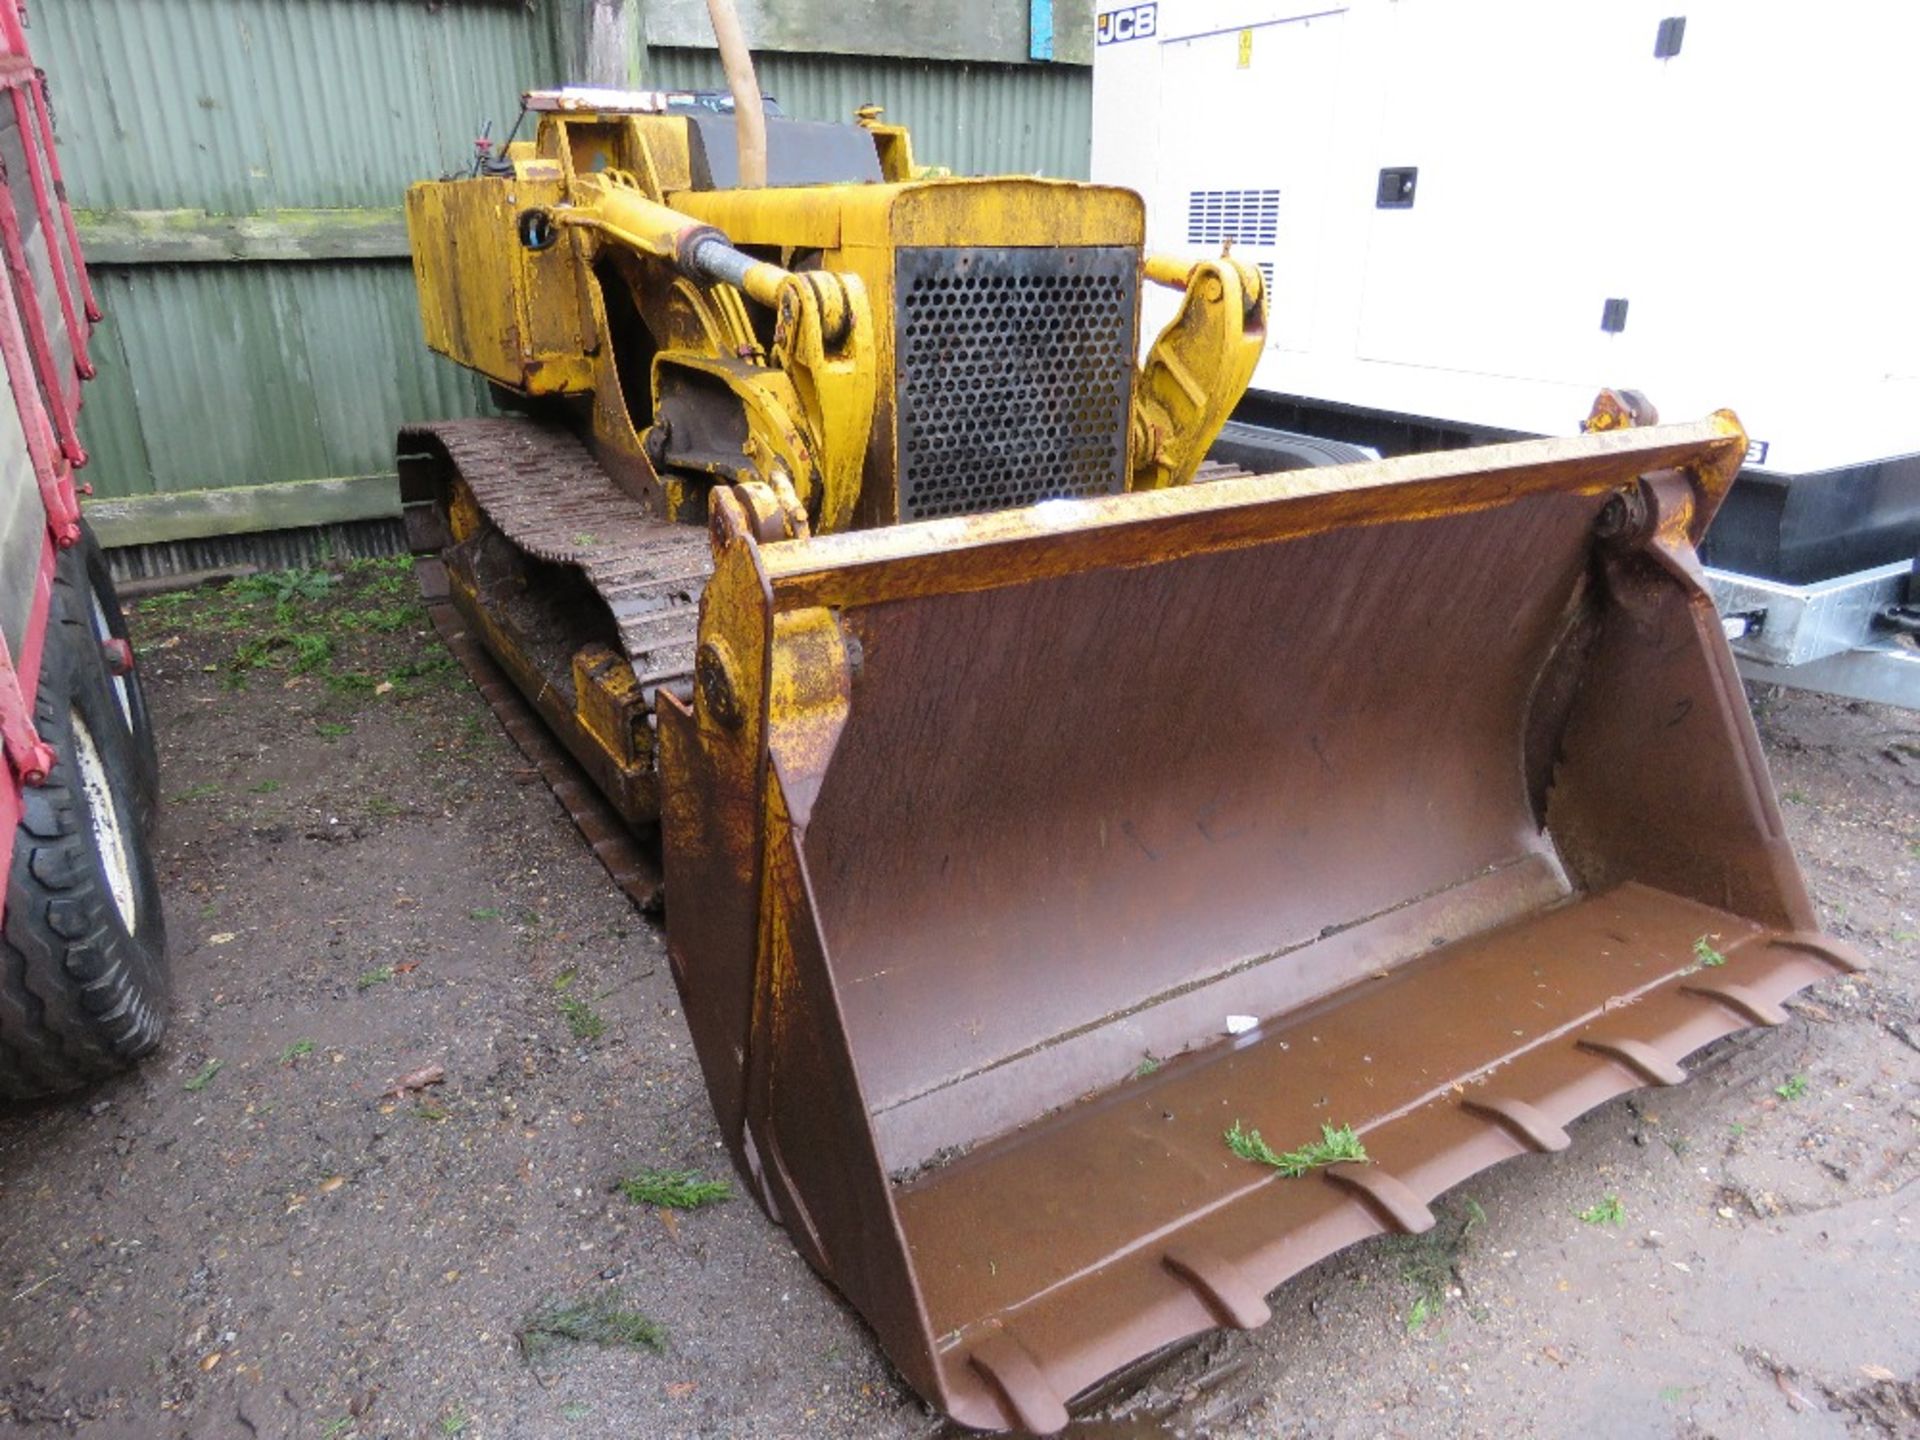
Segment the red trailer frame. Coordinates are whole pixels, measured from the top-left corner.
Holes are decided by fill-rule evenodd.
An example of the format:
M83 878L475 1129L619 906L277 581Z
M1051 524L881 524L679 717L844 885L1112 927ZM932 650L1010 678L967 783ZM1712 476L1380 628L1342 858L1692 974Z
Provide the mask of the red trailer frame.
M55 757L33 727L33 709L46 639L56 554L81 539L79 497L88 487L76 485L74 473L88 459L76 428L83 381L95 373L87 351L90 328L101 317L81 252L56 153L44 74L34 66L24 34L24 5L0 0L0 88L11 106L24 154L24 176L11 174L0 157L0 253L7 281L0 289L0 358L32 463L45 522L19 654L11 654L4 633L0 633L0 747L6 763L0 779L0 874L6 871L22 809L21 787L44 784ZM21 180L33 206L51 280L57 317L45 307L18 209ZM19 575L0 575L0 590L21 584Z

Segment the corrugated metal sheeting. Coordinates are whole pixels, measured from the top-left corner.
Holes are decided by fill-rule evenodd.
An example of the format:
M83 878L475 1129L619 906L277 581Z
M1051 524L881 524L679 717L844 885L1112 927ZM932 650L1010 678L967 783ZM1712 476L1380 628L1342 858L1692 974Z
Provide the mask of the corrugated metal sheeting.
M1035 172L1063 178L1084 178L1089 174L1091 133L1091 70L1073 66L968 64L844 56L769 54L755 56L763 90L779 99L784 113L803 119L846 121L862 103L882 104L889 120L913 130L915 157L920 163L946 166L959 175ZM709 51L654 48L647 57L646 84L662 88L725 88L716 54Z
M193 208L217 214L248 214L288 207L389 207L398 205L409 182L465 165L482 120L511 124L521 91L554 69L549 23L543 14L515 0L81 0L42 0L33 6L35 59L47 70L58 117L60 151L75 205L101 210Z
M484 118L510 124L525 82L552 69L548 23L519 3L468 0L441 6L364 0L63 0L34 6L36 59L48 71L69 195L81 211L163 210L252 215L286 207L398 207L408 182L461 165ZM101 495L127 495L391 470L393 429L404 419L476 413L482 387L421 345L410 270L403 261L98 267L95 280L107 318L94 340L100 378L89 388L83 426L95 458L87 475Z
M491 119L498 138L513 121L521 89L556 76L554 0L41 0L31 8L36 59L48 71L69 191L83 221L109 225L129 210L271 217L276 210L394 210L411 180L464 167L480 125ZM105 320L93 343L101 377L88 389L83 431L96 459L87 475L102 496L129 496L391 471L393 431L402 420L475 414L484 404L483 386L421 344L410 268L402 258L145 263L96 267ZM1084 176L1089 160L1090 74L1085 68L921 62L827 56L761 55L765 84L795 116L842 119L870 100L915 129L918 158L964 174L998 170ZM655 50L645 64L648 85L720 86L716 58L698 50Z
M473 375L429 353L422 343L410 266L403 262L350 262L102 267L95 280L109 322L96 332L100 377L90 389L82 423L96 460L88 469L100 494L115 495L392 471L394 434L402 421L476 414L484 388Z

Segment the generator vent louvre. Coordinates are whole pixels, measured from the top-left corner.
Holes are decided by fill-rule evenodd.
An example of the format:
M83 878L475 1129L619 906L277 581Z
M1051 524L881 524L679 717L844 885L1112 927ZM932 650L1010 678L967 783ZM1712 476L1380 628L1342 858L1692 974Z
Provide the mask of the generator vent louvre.
M1138 252L1130 247L908 248L896 252L896 309L899 513L903 519L921 519L1021 506L1044 500L1120 493L1125 486L1138 285Z
M1278 241L1280 191L1276 189L1243 189L1239 190L1203 190L1190 192L1187 241L1196 244L1218 244L1230 241L1244 245L1275 245Z

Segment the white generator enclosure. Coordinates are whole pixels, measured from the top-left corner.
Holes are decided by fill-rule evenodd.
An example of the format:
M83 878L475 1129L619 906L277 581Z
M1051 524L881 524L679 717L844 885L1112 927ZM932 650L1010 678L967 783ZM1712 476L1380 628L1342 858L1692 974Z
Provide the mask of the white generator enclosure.
M1709 542L1708 561L1792 587L1912 561L1920 539L1920 184L1913 179L1920 115L1911 77L1920 48L1920 6L1854 0L1814 7L1755 0L1609 0L1376 0L1293 5L1274 0L1157 0L1102 10L1096 24L1093 177L1145 195L1150 249L1199 257L1227 243L1271 277L1270 339L1244 412L1308 431L1311 416L1369 416L1435 443L1576 431L1600 387L1639 389L1671 420L1734 408L1753 439L1748 470ZM1149 340L1174 310L1175 298L1150 291L1141 334ZM1336 438L1396 448L1350 422ZM1772 656L1805 649L1775 633Z

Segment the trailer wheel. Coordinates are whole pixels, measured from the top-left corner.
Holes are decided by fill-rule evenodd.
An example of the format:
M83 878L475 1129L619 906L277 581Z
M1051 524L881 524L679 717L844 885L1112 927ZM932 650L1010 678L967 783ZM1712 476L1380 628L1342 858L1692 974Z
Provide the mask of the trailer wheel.
M131 742L138 812L143 830L150 835L157 810L159 774L156 742L138 668L129 668L120 674L109 674L109 681ZM82 521L82 539L76 548L87 583L86 603L95 636L103 648L125 646L124 656L131 658L130 634L102 546L89 525ZM56 583L73 580L73 572L65 567L56 576Z
M89 595L70 578L56 587L35 706L34 726L58 757L44 785L22 789L23 807L6 880L4 923L0 928L0 1097L18 1100L71 1090L115 1072L155 1046L161 1037L169 988L163 922L154 868L139 817L136 748L96 635Z

